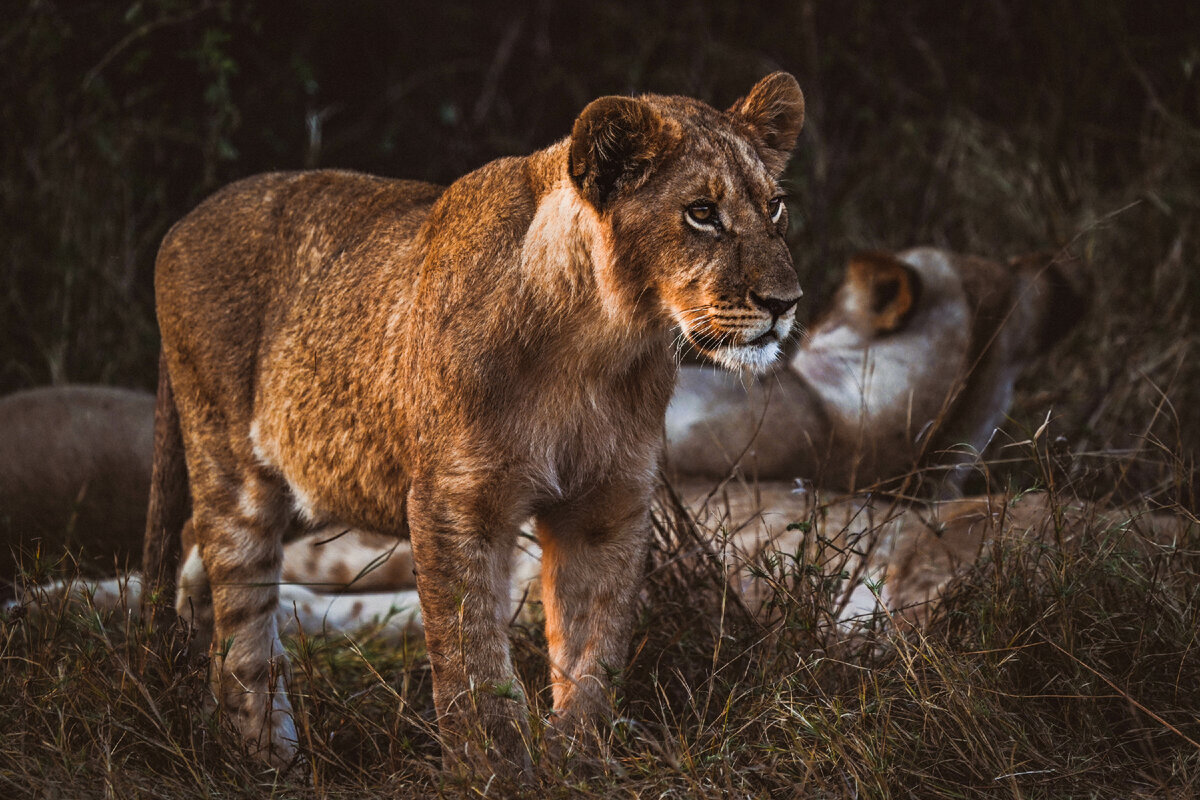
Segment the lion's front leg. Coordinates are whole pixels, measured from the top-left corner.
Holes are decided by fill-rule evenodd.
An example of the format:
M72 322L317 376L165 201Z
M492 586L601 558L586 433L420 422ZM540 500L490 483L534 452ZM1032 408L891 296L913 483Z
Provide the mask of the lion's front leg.
M542 551L542 598L546 616L554 703L554 727L562 745L568 745L582 736L587 741L597 736L611 715L613 679L625 666L631 628L649 539L649 489L640 478L612 480L581 499L539 514L537 529Z
M483 489L465 481L415 484L409 495L409 518L419 598L434 681L434 695L447 770L465 767L483 774L525 772L530 770L528 723L524 690L511 663L507 622L510 615L510 559L517 532L516 522L508 519L510 513L485 501Z

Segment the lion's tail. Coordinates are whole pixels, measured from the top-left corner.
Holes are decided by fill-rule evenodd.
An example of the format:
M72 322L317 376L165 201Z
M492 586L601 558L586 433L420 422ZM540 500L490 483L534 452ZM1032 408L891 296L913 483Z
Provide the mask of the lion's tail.
M160 353L159 374L155 412L154 445L153 463L143 553L143 568L146 590L143 594L143 605L150 603L158 607L172 607L174 603L175 580L181 550L180 537L181 531L190 514L190 493L179 418L165 356ZM148 617L154 611L144 607L143 611Z

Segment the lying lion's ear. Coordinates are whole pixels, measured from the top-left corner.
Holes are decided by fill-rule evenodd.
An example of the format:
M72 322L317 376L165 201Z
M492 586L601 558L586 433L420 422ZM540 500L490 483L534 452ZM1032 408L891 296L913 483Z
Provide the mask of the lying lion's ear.
M602 209L616 193L625 188L640 185L650 173L656 163L672 148L679 137L677 130L646 102L627 97L611 96L596 99L584 109L574 124L569 150L569 172L580 192L596 209Z
M746 97L734 103L729 112L744 123L764 164L776 178L782 173L789 159L804 121L805 111L804 97L796 79L788 72L775 72L760 80Z
M877 333L888 333L896 331L908 320L915 308L920 295L921 286L919 277L912 267L888 253L876 251L858 253L851 258L847 270L846 283L859 299L856 304Z

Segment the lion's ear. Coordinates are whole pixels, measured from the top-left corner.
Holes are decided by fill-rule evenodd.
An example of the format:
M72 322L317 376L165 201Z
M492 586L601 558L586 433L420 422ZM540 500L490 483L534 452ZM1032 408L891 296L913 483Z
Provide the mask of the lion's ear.
M776 178L782 173L789 159L804 121L805 111L804 98L797 81L790 73L780 71L766 76L755 85L747 96L734 103L728 111L743 122L764 164Z
M846 284L857 299L856 306L877 334L890 333L900 328L912 314L919 299L921 286L919 277L913 268L889 253L871 251L856 254L851 259L847 269Z
M677 127L666 120L646 102L627 97L610 96L597 99L586 107L575 122L571 137L569 156L569 172L580 192L599 211L621 190L639 185L647 178L657 162L669 152L679 138Z

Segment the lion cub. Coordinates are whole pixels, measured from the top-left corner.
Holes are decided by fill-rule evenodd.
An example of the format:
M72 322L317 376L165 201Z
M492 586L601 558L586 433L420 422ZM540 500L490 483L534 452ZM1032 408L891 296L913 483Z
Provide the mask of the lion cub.
M284 684L285 660L276 625L282 534L298 517L308 524L329 520L411 538L446 762L489 768L528 762L525 696L509 658L509 558L520 523L532 514L543 554L542 576L557 735L573 736L592 728L609 709L610 675L622 666L650 528L648 510L676 366L671 337L676 327L692 346L731 367L761 370L774 360L790 330L800 290L784 238L788 219L778 182L803 122L803 97L793 76L775 72L724 113L685 96L603 97L584 108L568 138L527 157L497 159L445 188L336 171L261 175L233 184L208 199L169 232L157 258L156 293L164 356L182 432L194 508L194 530L211 590L215 685L220 703L252 748L278 765L292 759L298 738ZM182 606L204 602L207 592L180 596ZM161 448L156 471L171 456Z

